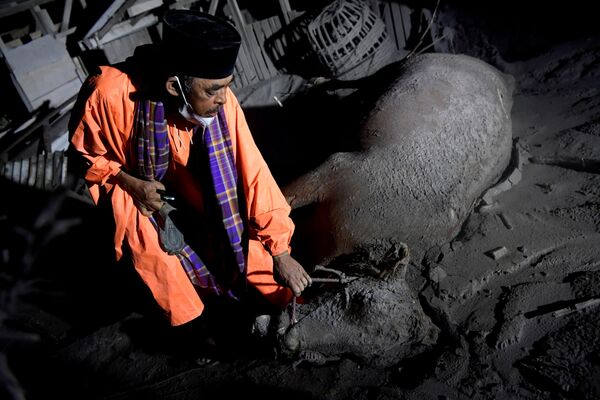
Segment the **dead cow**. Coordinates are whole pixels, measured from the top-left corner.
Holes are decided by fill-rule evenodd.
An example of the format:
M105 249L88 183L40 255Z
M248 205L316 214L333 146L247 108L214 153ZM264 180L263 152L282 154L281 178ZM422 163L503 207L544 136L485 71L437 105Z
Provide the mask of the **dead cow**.
M358 249L352 254L336 259L331 263L351 271L325 292L318 292L313 296L308 295L306 304L291 305L293 312L286 311L279 317L278 342L282 353L297 360L296 365L305 362L319 365L346 356L377 367L389 367L429 349L437 340L439 330L424 312L416 296L404 279L409 260L407 247L403 244L393 246L381 256L383 246L370 246Z
M315 241L309 248L316 249L315 262L322 262L351 251L358 246L390 239L406 242L417 259L429 248L449 241L458 231L481 193L498 179L508 163L511 152L512 137L511 118L513 79L480 60L465 55L427 54L411 58L398 69L399 75L374 105L360 131L361 151L335 153L317 168L295 180L282 189L294 209L310 205L311 212L304 213L299 232L305 226L314 231L298 233Z

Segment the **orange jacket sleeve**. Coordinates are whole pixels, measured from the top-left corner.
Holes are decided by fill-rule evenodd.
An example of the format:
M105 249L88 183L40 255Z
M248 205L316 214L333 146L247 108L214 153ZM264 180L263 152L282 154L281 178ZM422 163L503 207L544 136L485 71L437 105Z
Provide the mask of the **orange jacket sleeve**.
M233 144L235 150L238 173L242 182L246 197L250 238L257 238L271 255L277 255L290 250L289 246L294 229L294 225L289 216L291 209L269 169L253 139L242 109L233 93L229 91L227 103L227 117Z
M74 148L87 160L88 166L85 176L92 196L97 203L100 192L100 187L104 186L107 193L112 187L110 178L120 172L121 167L126 164L126 152L133 121L134 102L122 99L123 88L122 84L129 85L129 80L120 71L103 69L102 74L111 76L98 76L90 78L95 88L84 105L83 116L73 133L71 141ZM121 79L115 83L114 77ZM107 86L111 82L111 87ZM115 90L118 86L119 91Z

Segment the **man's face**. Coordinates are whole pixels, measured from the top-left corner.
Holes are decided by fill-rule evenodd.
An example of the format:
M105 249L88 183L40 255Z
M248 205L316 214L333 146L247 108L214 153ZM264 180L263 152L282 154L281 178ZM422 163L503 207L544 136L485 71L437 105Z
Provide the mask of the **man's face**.
M217 113L220 107L226 103L226 90L233 80L233 75L228 76L228 77L220 79L193 78L191 89L187 99L194 111L196 113L204 117L214 117Z

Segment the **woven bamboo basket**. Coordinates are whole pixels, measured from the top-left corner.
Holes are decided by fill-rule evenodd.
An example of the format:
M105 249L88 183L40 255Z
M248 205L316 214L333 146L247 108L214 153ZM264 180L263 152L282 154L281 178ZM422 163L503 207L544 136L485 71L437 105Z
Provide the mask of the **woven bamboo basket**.
M330 72L332 76L350 79L357 78L372 73L387 63L395 50L395 45L385 30L385 23L371 9L368 3L360 0L337 0L330 4L316 17L308 25L308 35L310 44L322 63Z

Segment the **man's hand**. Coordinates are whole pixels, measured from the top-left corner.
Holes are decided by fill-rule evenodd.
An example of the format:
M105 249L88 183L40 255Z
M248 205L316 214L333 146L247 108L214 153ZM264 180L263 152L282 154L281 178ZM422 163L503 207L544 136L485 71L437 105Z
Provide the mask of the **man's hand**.
M136 206L144 216L150 216L154 212L160 210L164 203L161 198L160 193L156 190L165 190L164 186L161 182L153 180L149 181L139 179L122 171L114 177L117 182L125 191L131 195Z
M276 256L273 256L274 264L274 278L279 283L290 288L293 292L295 296L300 296L302 291L311 285L312 281L310 277L303 267L287 252L286 252Z

